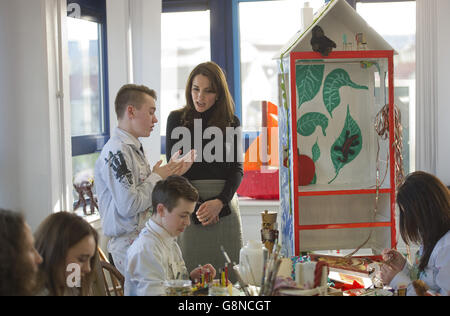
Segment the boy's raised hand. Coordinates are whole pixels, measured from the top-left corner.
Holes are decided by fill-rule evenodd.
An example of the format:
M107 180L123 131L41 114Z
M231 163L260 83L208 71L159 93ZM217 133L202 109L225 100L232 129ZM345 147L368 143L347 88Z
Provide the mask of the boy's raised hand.
M166 179L168 177L172 175L182 175L186 173L191 167L196 157L196 150L191 150L188 154L180 158L180 152L175 153L174 155L166 165L161 166L162 160L157 162L155 166L153 167L152 172L153 172L161 176L162 179Z
M184 156L180 158L180 151L174 154L174 155L171 159L168 164L172 163L178 166L176 173L178 175L182 175L186 173L191 167L197 157L196 150L193 149L188 153Z
M152 173L158 174L163 180L167 178L170 174L170 169L166 166L168 165L162 166L161 165L163 161L161 160L160 159L155 165L152 170Z

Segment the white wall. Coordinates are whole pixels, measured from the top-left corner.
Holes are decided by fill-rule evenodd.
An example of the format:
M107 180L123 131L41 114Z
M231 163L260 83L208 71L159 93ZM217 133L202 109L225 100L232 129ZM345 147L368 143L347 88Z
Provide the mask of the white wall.
M129 83L142 84L154 89L160 97L161 93L161 18L162 4L161 0L107 0L108 53L109 63L109 81L111 110L110 115L111 119L110 124L112 129L118 125L114 108L114 100L117 92L123 84ZM147 158L152 166L159 160L161 144L160 135L160 127L158 123L151 136L145 139L141 139ZM160 99L157 103L157 116L159 121L161 112L158 106Z
M161 119L161 112L160 108L161 100L161 23L162 1L158 0L154 1L142 0L131 0L132 33L133 53L133 73L135 83L143 84L155 90L159 97L157 104L157 115L159 122ZM157 124L154 129L150 137L141 140L148 159L152 167L160 159L161 147L161 124Z
M12 0L0 0L0 171L0 207L16 210L24 213L33 229L49 214L61 207L60 193L61 189L58 141L59 137L52 128L57 124L58 108L56 96L56 67L53 63L55 39L47 27L53 24L55 20L46 20L46 16L57 8L54 0Z
M108 47L109 96L110 110L110 124L111 130L117 126L117 121L114 106L114 101L117 93L121 86L130 82L130 69L128 61L129 58L128 53L128 31L129 15L128 0L106 0L107 12L107 25Z

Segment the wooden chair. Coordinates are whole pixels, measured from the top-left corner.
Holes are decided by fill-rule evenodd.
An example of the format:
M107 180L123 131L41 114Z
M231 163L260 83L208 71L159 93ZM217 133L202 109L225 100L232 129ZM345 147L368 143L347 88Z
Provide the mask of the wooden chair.
M104 288L107 296L112 296L114 293L114 296L124 296L124 286L125 278L113 265L109 263L103 251L99 248L98 250L100 267L102 272ZM109 284L108 280L112 281ZM109 276L109 278L106 277Z
M124 282L125 280L123 276L114 266L109 263L105 261L101 261L100 264L101 264L105 287L107 296L112 296L113 292L115 296L124 296ZM110 287L107 281L106 274L104 273L109 273L110 281L111 279L112 286Z

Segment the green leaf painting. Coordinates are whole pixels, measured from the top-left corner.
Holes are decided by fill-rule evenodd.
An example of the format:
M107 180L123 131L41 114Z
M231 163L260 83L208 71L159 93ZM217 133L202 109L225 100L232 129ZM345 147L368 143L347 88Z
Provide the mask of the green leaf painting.
M300 108L302 104L313 99L319 92L323 81L325 65L298 65L296 68L296 83L299 102L297 107Z
M313 145L312 150L312 158L314 162L317 162L320 157L321 153L318 143L318 141L315 141L317 142Z
M341 169L346 165L352 161L358 156L361 151L363 142L360 128L356 122L352 117L349 110L349 105L347 108L347 114L344 127L339 137L331 147L331 157L335 170L336 174L334 178L329 182L329 184L333 182L337 177Z
M312 159L314 162L315 163L319 160L321 153L320 148L318 144L318 139L314 145L313 144L312 151ZM317 168L313 179L311 183L309 184L316 184L317 182Z
M313 185L311 184L316 184L317 182L317 172L316 172L313 179L310 184Z
M297 123L297 130L300 135L305 136L309 136L313 134L318 126L321 126L322 128L323 135L326 136L326 130L328 126L329 122L328 118L324 114L316 112L309 112L300 118Z
M335 108L339 105L341 101L339 89L345 86L349 86L355 89L361 89L368 90L367 86L358 85L353 82L350 78L349 74L344 69L338 68L329 73L325 80L323 90L323 100L325 105L332 118L332 113Z

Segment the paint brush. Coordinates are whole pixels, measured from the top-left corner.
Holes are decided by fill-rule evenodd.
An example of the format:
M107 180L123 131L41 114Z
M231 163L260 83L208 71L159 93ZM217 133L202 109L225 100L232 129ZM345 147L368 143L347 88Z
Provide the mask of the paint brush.
M243 290L246 296L250 296L250 294L247 287L249 286L243 281L239 272L237 269L234 269L234 271L238 280L238 282ZM236 266L236 263L232 262L231 261L223 246L220 247L220 248L227 262L233 264L231 265Z
M238 281L238 282L243 290L245 294L245 296L251 296L248 289L248 284L244 281L243 280L239 272L239 270L235 269L234 270L234 271L237 277ZM233 266L236 266L236 264L237 263L233 262Z
M223 254L227 262L228 263L232 263L230 259L223 246L220 247Z
M264 251L263 254L263 270L261 283L260 287L260 291L259 295L261 296L264 287L265 281L265 277L267 269L268 257L268 251Z
M228 263L225 263L225 278L226 286L228 286Z

